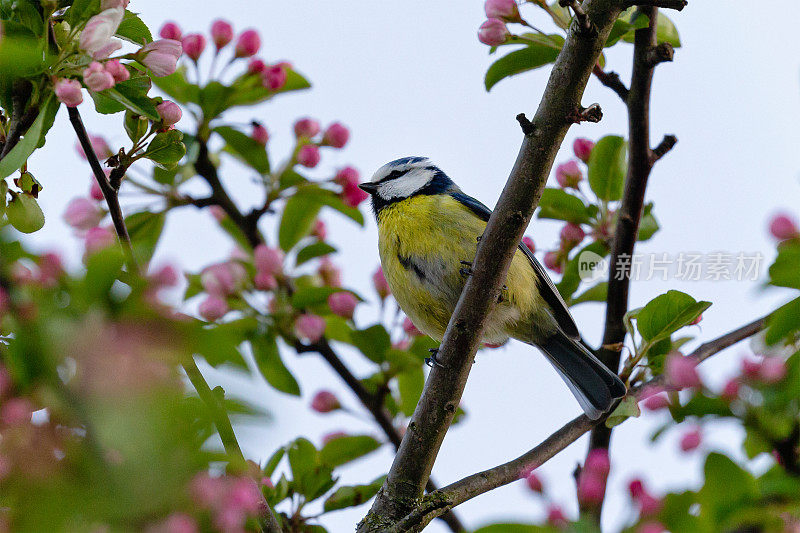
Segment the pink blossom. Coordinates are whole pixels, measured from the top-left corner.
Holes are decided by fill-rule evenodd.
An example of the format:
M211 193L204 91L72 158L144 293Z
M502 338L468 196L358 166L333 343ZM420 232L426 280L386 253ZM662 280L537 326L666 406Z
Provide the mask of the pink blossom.
M325 241L327 234L327 229L326 225L324 221L320 219L316 219L312 228L311 234L321 241Z
M571 160L556 167L556 179L560 187L565 188L572 188L577 189L583 178L582 172L576 161Z
M254 248L254 264L257 271L262 271L275 276L281 276L283 271L284 254L280 249L269 247L261 243Z
M560 232L560 240L570 247L581 243L585 237L585 233L579 224L567 223L562 228Z
M111 73L106 71L103 65L98 62L94 61L89 64L88 68L84 69L82 74L84 82L90 91L97 92L112 88L115 84L115 80Z
M44 286L53 286L57 283L58 279L62 277L64 273L63 261L58 253L53 252L49 252L41 255L38 262L39 270L38 279Z
M206 267L201 274L201 283L205 291L211 295L220 296L225 296L233 294L239 290L247 277L247 273L244 267L236 261L229 261L227 262L219 263Z
M218 506L223 499L226 487L224 480L218 477L212 477L207 472L203 472L196 475L192 480L190 484L190 492L193 499L200 507L210 509Z
M700 323L702 321L703 317L702 313L689 323L689 325L696 325Z
M766 357L763 359L759 373L759 377L761 381L767 384L774 384L783 380L787 374L787 370L785 362L781 358L772 356L774 357Z
M177 270L173 265L167 264L158 269L152 274L151 278L156 286L161 287L176 287L179 281L179 275Z
M269 139L269 134L266 128L262 125L256 122L253 122L252 125L251 137L257 142L262 145L266 145Z
M741 367L741 371L744 376L750 379L757 379L759 376L762 364L761 361L756 361L747 358L742 360Z
M35 283L36 278L32 270L19 261L12 264L10 274L13 282L18 285L23 285Z
M599 474L587 470L583 470L578 477L577 488L577 494L579 502L590 505L598 505L602 502L605 495L605 477Z
M0 409L0 419L2 423L8 426L17 426L30 422L34 408L28 399L20 397L15 397L4 401Z
M308 144L301 147L297 155L297 160L300 165L309 168L313 168L317 166L320 161L321 157L319 149L316 145L312 145Z
M479 26L478 37L479 41L488 46L498 46L505 43L510 34L505 24L502 20L495 18L489 18Z
M90 190L89 195L91 199L98 201L103 201L104 197L100 186L94 177L95 176L91 176ZM110 173L110 170L106 170L107 177Z
M286 68L280 64L276 64L268 67L262 72L262 84L267 88L273 91L277 91L283 88L287 82L288 76Z
M252 29L249 29L240 34L235 47L235 58L249 57L255 55L261 47L261 41L258 32Z
M513 22L517 22L521 20L520 14L515 0L486 0L483 8L488 19L501 19Z
M379 266L372 276L373 285L381 300L384 300L387 296L391 294L391 290L385 277L383 272L382 267Z
M295 122L294 127L295 136L298 138L305 137L310 139L317 135L322 130L319 122L313 119L305 117L300 119Z
M536 250L535 244L532 238L528 236L524 236L522 240L522 242L531 252L535 252Z
M183 46L179 40L160 39L147 44L140 49L136 54L136 59L150 69L155 77L161 77L170 75L176 71L177 67L177 62L181 55L183 50Z
M338 170L333 180L340 185L345 186L349 185L353 186L357 186L360 181L360 175L358 170L351 166L347 166Z
M563 272L563 266L559 258L558 252L554 251L548 251L544 256L543 261L545 266L549 269L559 274Z
M343 188L342 197L344 203L350 207L357 207L360 203L369 198L369 194L361 189L357 186L348 184Z
M101 161L113 155L109 146L102 136L94 135L89 135L89 138L92 149ZM81 145L78 141L76 144L76 149L79 155L84 159L86 159L86 155ZM110 170L106 170L107 175L110 174Z
M206 44L206 39L202 34L196 33L192 33L183 37L182 41L183 52L196 63L197 61L204 51Z
M409 317L405 317L402 326L404 331L408 336L412 337L421 336L422 332L415 326L413 322Z
M116 236L114 232L108 228L97 226L87 230L84 240L84 246L87 253L92 253L109 247L115 244L116 240Z
M110 39L106 45L100 49L96 51L91 54L93 59L98 60L103 60L109 58L112 53L122 48L122 42L118 39Z
M254 285L257 290L262 291L270 291L275 289L278 285L277 279L271 274L267 272L261 271L257 271L254 278Z
M577 138L573 143L573 151L576 157L581 160L585 163L588 163L590 156L592 150L595 144L594 142L588 139L584 138Z
M183 40L182 39L182 32L179 26L175 22L169 21L164 24L161 28L159 34L160 38L179 41Z
M229 308L227 302L221 297L214 294L210 294L199 304L199 313L202 318L208 321L215 321L223 317L228 312Z
M691 451L699 447L702 441L702 436L700 428L696 427L688 431L681 437L680 442L680 449L685 452Z
M105 215L104 211L100 209L98 203L87 198L81 197L76 197L69 202L63 216L64 221L70 226L79 231L85 231L98 225Z
M770 232L774 238L780 241L800 237L800 232L795 221L792 216L786 213L779 213L774 215L770 222L769 227Z
M241 510L250 515L255 515L259 510L261 504L262 498L260 491L254 481L246 477L239 477L234 480L229 490L226 500L226 506Z
M319 413L328 413L340 409L341 405L337 397L332 392L325 390L323 390L316 393L311 402L311 409Z
M0 366L0 398L5 398L11 391L13 387L13 382L9 373L5 366ZM0 288L0 317L8 306L7 303L8 296L4 289ZM6 301L4 305L4 297Z
M83 100L81 83L77 80L61 78L55 82L55 92L57 99L68 107L77 107Z
M121 22L124 16L124 9L118 7L107 9L89 19L80 35L79 44L80 48L92 54L107 48L118 29Z
M533 470L526 477L526 482L529 489L536 493L542 494L543 490L543 484L541 480Z
M350 134L348 128L338 122L333 122L324 132L322 144L337 148L343 148L349 140L349 136Z
M629 482L629 492L632 499L637 500L646 492L642 479L636 478Z
M700 377L696 370L697 364L696 359L689 357L684 357L680 352L674 351L667 355L665 365L665 372L668 382L679 389L695 387L700 387L702 384Z
M325 286L334 287L341 287L341 270L325 255L320 261L317 272Z
M232 25L228 22L221 19L216 19L211 26L211 36L217 50L219 50L229 44L233 40L234 32Z
M195 519L188 515L183 513L173 513L162 522L153 527L148 527L145 531L145 533L198 533L199 529Z
M319 316L309 313L304 313L296 318L294 325L294 329L296 336L300 339L310 343L317 342L324 334L326 326L325 320Z
M663 409L669 407L670 403L668 396L665 394L657 394L647 398L643 401L643 405L647 410L651 411L655 411Z
M248 66L248 73L253 74L263 74L267 68L267 66L263 60L259 58L254 58L249 59Z
M223 208L217 205L208 206L208 210L212 217L218 222L224 221L227 216Z
M175 103L169 100L165 100L156 106L156 109L162 121L162 124L166 127L176 124L182 118L182 112L180 107Z
M584 470L594 473L603 477L607 477L610 471L610 462L608 450L601 448L595 448L590 451L585 462Z
M353 318L354 311L358 303L357 298L350 292L343 291L331 294L328 298L327 302L329 307L334 314L349 319Z
M130 0L101 0L100 9L102 11L113 8L120 8L124 9L127 8Z
M738 398L740 386L740 381L736 378L732 378L726 382L720 395L723 400L730 402Z
M643 524L637 529L637 533L663 533L666 529L661 523L657 522L648 522Z
M321 438L323 447L330 442L336 439L348 436L347 432L341 431L335 431L326 434Z
M640 507L640 511L643 516L652 516L660 512L663 507L663 500L654 497L645 491L640 497L638 501Z
M558 528L563 528L567 526L567 520L562 510L559 506L555 505L550 505L547 510L547 522L551 525Z
M107 73L108 73L113 77L115 82L118 83L126 81L130 78L130 74L127 68L118 60L114 59L115 60L110 60L105 63L104 67Z

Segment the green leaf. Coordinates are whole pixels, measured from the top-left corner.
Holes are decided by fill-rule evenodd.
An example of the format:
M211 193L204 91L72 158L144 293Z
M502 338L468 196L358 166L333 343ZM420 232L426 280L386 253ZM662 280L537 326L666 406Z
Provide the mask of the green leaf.
M66 14L66 17L70 27L76 27L81 23L87 20L92 16L100 12L100 0L74 0Z
M774 262L769 268L770 279L769 282L772 285L791 288L800 289L800 262L800 244L795 241L788 241L778 245L778 254Z
M12 198L6 207L6 217L9 223L17 230L25 234L33 233L39 230L44 226L45 220L43 212L36 199L31 195L24 193L12 194Z
M333 467L321 463L318 450L306 439L300 437L288 447L288 456L293 478L293 482L295 490L306 497L306 501L311 501L322 495L334 485L335 481L331 476Z
M630 417L636 417L640 416L641 412L636 398L632 396L627 396L608 417L605 422L606 427L612 428L620 424Z
M148 211L141 211L130 215L125 218L125 222L134 250L135 255L140 263L147 264L152 257L163 230L166 219L166 212L161 212L155 213Z
M334 438L327 442L320 451L320 458L323 463L335 467L350 462L376 450L381 446L381 443L373 437L365 435L348 435Z
M403 414L407 416L412 415L421 396L424 387L425 377L421 366L418 365L408 369L397 375L398 390L400 397L399 407Z
M228 99L232 92L231 88L224 85L217 81L210 81L207 85L200 89L199 96L199 104L203 112L204 117L208 121L218 116L228 108Z
M385 355L387 351L391 346L391 338L382 324L377 324L365 329L353 331L351 334L352 343L369 359L379 364L385 360Z
M116 36L135 44L141 46L150 42L153 40L150 30L138 16L138 15L126 10L124 17L116 33Z
M345 486L340 487L330 496L325 500L324 507L324 512L328 512L355 506L360 505L370 500L380 489L387 476L381 476L369 484L365 485Z
M278 94L306 89L311 86L307 79L295 71L287 68L287 80L284 86L278 91L272 91L264 86L259 76L244 76L235 81L232 87L233 91L228 98L227 107L255 105L273 97Z
M699 302L687 294L675 290L671 290L666 293L655 298L640 310L637 317L637 328L643 339L652 344L670 336L674 332L690 323L707 309L712 303L704 301Z
M194 335L195 346L194 348L197 353L201 354L210 365L215 367L227 363L247 370L247 366L238 347L242 340L242 334L230 328L226 328L216 324L215 326L198 328Z
M620 136L605 136L598 141L592 150L588 165L588 181L593 192L602 200L611 201L621 200L627 169L627 142Z
M588 208L581 199L559 188L545 188L540 199L539 208L537 218L562 220L575 223L589 223L590 220Z
M43 72L46 67L44 49L45 51L46 40L40 37L41 33L34 33L26 27L11 20L2 20L3 34L0 43L0 86L5 94L11 90L13 81L18 78L32 77Z
M170 130L170 131L159 133L152 139L143 155L162 168L168 169L174 167L186 153L186 148L182 141L183 135L179 130Z
M227 126L219 126L213 130L221 136L227 143L226 150L254 169L262 175L268 174L270 170L270 166L265 146L261 144L251 137L239 131Z
M529 524L509 523L498 523L482 527L474 531L474 533L556 533L563 530L559 528L548 526L542 526Z
M193 103L198 104L200 100L200 90L198 86L190 83L186 80L186 68L181 65L176 72L168 76L153 78L153 83L173 100L179 103Z
M317 242L302 248L298 252L294 263L298 266L312 259L330 254L336 252L336 248L324 242Z
M644 28L648 26L649 22L648 17L635 12L635 9L630 9L626 15L629 13L637 13L633 18L622 15L615 23L606 42L605 47L610 47L617 43L620 39L629 37L632 38L636 29Z
M90 92L98 112L104 114L113 114L127 109L136 114L158 122L160 118L152 100L147 94L151 87L150 77L139 74L134 69L130 80L116 84L113 88L98 92Z
M265 476L270 477L272 476L281 460L286 452L286 447L279 447L268 460L262 470Z
M757 485L752 475L735 463L730 458L718 453L709 453L704 466L705 483L698 493L698 500L701 505L701 516L704 516L717 523L722 523L730 511L758 497Z
M5 178L21 168L39 144L41 138L49 129L52 125L55 115L59 107L59 103L54 97L50 96L41 107L39 114L23 137L17 144L0 162L0 179Z
M301 392L299 385L294 377L284 364L281 358L276 340L273 334L268 333L264 335L259 335L251 337L251 343L254 359L259 370L267 382L275 389L291 395L300 396Z
M278 241L282 250L287 251L294 247L298 243L300 239L309 234L319 211L323 205L318 201L303 195L296 194L288 199L283 210L279 227Z
M572 306L582 303L589 302L603 302L607 300L608 285L608 281L602 281L587 289L583 293L571 298L567 303Z
M566 266L560 282L556 286L565 301L569 300L581 284L580 269L582 253L590 252L605 258L609 251L604 242L600 241L595 241L581 249L570 259Z
M652 215L653 203L651 202L645 205L639 227L637 239L639 241L645 241L650 239L660 228L656 218Z
M550 63L554 62L560 51L546 44L532 44L524 48L511 52L493 63L486 72L485 79L485 87L487 91L491 90L493 86L504 78L518 74L538 68Z
M658 43L668 43L675 48L681 48L681 43L678 31L674 23L665 15L659 11L657 22L656 31ZM633 11L629 11L623 18L635 17L630 22L639 24L635 18L647 18ZM634 43L634 34L631 32L624 35L623 39L627 42Z
M765 342L770 345L778 343L785 340L792 340L800 331L800 297L799 297L780 307L769 316L767 321L768 327L765 337Z
M332 294L338 292L342 292L345 290L337 287L325 287L308 286L298 288L293 294L291 298L292 306L298 309L302 309L327 302L328 297Z

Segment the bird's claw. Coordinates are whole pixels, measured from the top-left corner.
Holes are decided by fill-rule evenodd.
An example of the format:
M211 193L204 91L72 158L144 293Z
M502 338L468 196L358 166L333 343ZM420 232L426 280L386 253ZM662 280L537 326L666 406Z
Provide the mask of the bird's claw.
M436 357L440 348L433 348L428 350L432 355L424 360L426 365L432 368L435 366L437 366L441 368L445 368L444 365L439 362Z

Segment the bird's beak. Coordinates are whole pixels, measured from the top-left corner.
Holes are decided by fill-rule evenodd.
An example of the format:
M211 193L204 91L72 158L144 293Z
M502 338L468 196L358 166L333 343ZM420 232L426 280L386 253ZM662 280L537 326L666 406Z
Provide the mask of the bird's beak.
M371 195L375 193L378 187L377 184L369 182L365 182L367 183L362 183L358 185L359 188L368 193Z

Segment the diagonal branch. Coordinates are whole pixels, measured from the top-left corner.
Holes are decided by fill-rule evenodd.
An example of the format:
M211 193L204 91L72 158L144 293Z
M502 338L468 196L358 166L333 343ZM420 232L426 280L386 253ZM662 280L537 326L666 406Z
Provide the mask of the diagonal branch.
M424 497L420 504L388 530L392 533L412 531L421 531L424 526L440 514L449 510L462 503L496 488L517 481L523 473L539 467L593 428L598 428L603 420L591 421L584 414L566 424L534 448L513 460L490 469L466 477ZM766 325L766 317L762 317L700 346L687 356L696 359L698 363L763 330ZM664 384L664 375L659 375L636 389L630 391L629 395L638 398L646 386Z
M386 480L369 513L358 527L362 533L386 530L387 526L407 515L422 494L445 435L451 423L468 378L473 358L481 340L481 335L492 307L500 294L511 259L537 204L558 149L570 126L569 116L579 107L584 89L621 7L619 0L587 0L581 5L595 31L589 32L571 30L555 64L529 133L525 136L514 167L478 246L473 265L473 274L469 277L450 321L437 357L443 366L433 368Z

